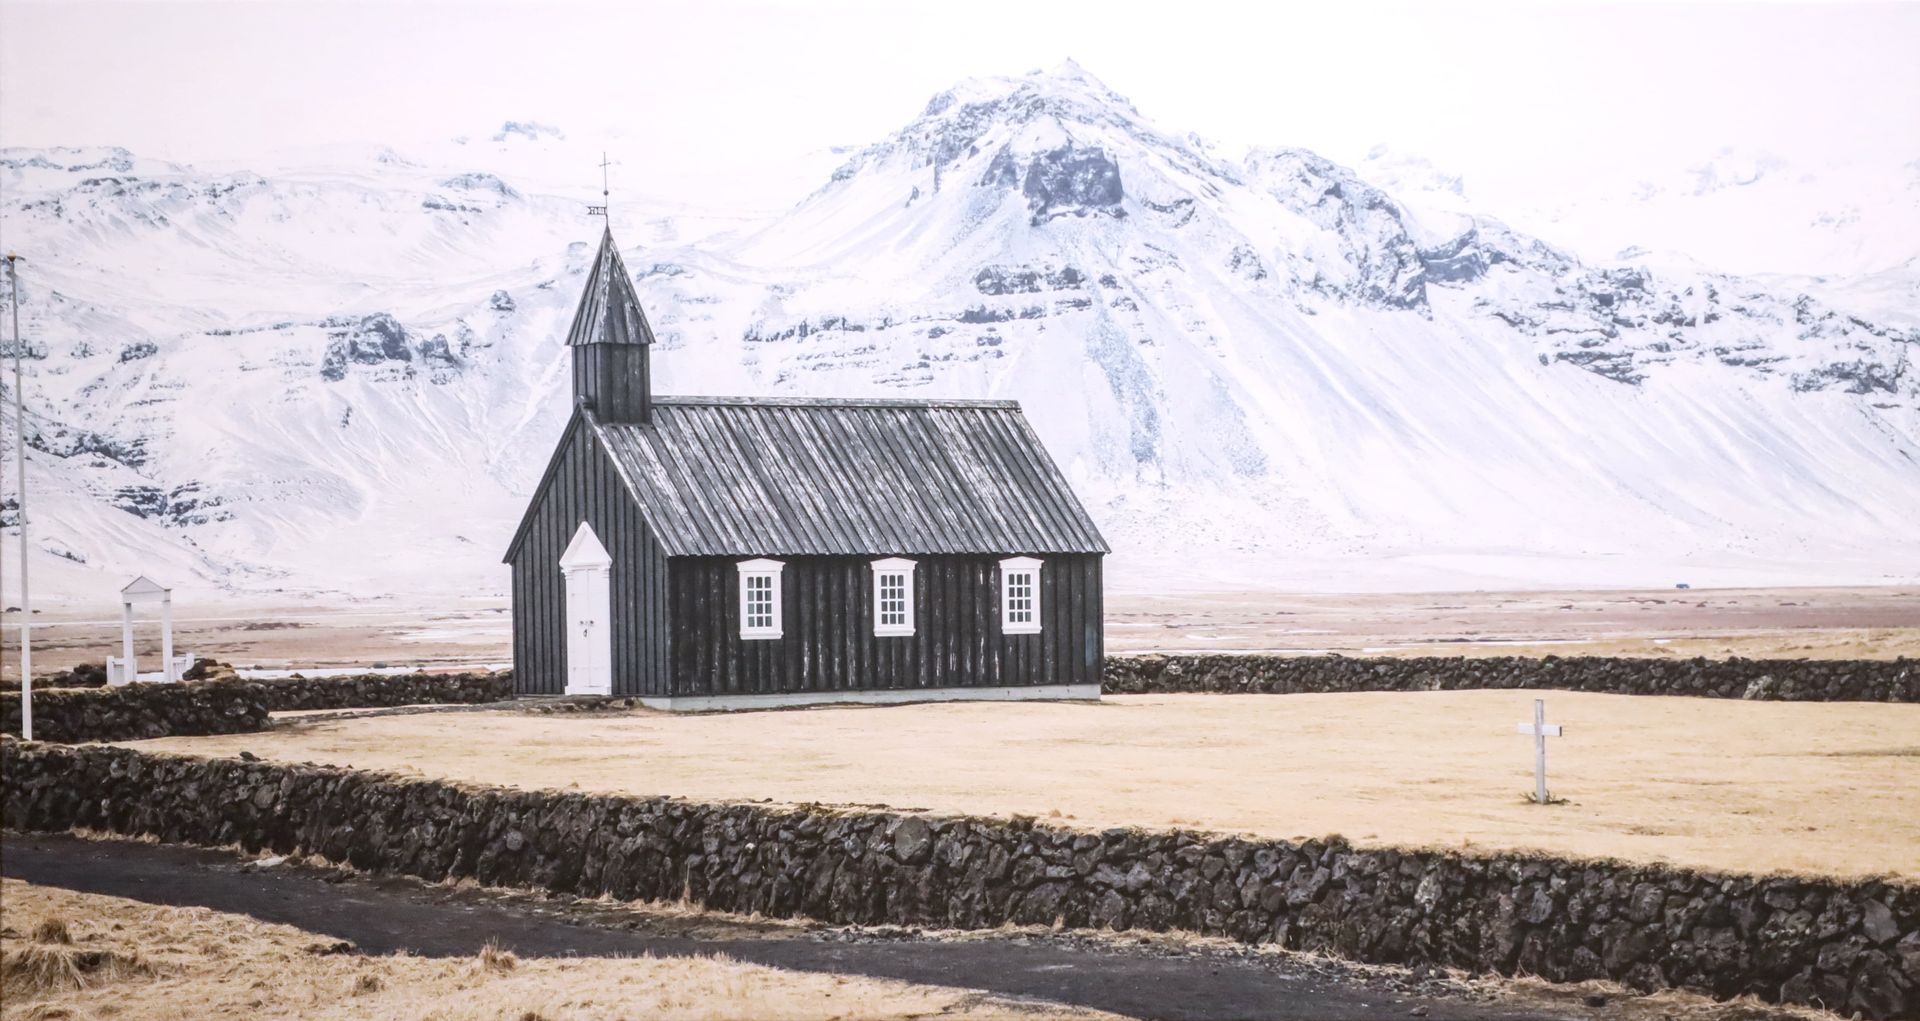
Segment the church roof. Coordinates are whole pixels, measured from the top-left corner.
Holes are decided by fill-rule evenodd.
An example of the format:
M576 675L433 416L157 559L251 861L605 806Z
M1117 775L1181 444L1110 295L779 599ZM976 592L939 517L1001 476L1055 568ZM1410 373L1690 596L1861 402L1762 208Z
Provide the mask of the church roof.
M604 233L585 285L567 340L568 346L598 343L623 344L651 344L654 338L609 228Z
M1069 553L1106 553L1109 548L1013 401L658 397L649 424L589 422L668 555L730 556Z

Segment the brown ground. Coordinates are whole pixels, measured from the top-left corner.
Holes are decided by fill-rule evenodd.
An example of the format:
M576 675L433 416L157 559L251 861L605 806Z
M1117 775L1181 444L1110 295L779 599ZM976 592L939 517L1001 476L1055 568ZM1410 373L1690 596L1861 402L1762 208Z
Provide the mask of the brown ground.
M1335 651L1350 655L1604 655L1886 658L1920 655L1920 590L1909 587L1402 594L1188 593L1164 596L1109 594L1106 636L1109 652L1258 650L1300 653ZM510 622L504 602L478 598L426 609L376 599L350 608L248 605L179 606L177 650L270 669L366 666L378 663L456 668L510 661ZM100 659L118 648L118 607L105 604L35 614L36 674ZM143 617L137 621L137 650L152 666L158 654L158 624ZM3 676L17 676L15 616L7 616Z
M517 959L510 953L488 950L473 958L457 959L324 953L333 941L298 929L199 908L166 907L6 879L0 885L0 1018L37 1019L290 1019L405 1018L432 1021L572 1019L658 1017L722 1019L941 1017L963 1018L1115 1018L1104 1012L1030 1005L955 989L844 975L786 971L713 957Z
M1510 690L1312 695L1110 697L1102 703L970 703L687 716L655 713L536 715L515 711L431 713L299 723L270 733L136 742L157 750L324 762L501 785L676 795L702 800L811 802L997 816L1029 814L1076 827L1181 827L1295 839L1340 834L1366 845L1540 850L1573 857L1609 857L1737 871L1920 877L1920 705L1788 703L1546 692L1549 720L1567 726L1567 736L1550 741L1550 786L1565 804L1531 805L1531 742L1514 728L1531 714L1532 694Z

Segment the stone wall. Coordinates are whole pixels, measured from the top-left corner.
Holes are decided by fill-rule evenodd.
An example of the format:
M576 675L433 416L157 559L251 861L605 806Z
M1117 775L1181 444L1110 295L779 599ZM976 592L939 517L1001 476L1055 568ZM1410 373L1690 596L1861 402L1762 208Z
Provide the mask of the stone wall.
M1382 963L1433 964L1501 974L1529 973L1564 981L1606 976L1640 989L1681 986L1725 997L1744 993L1882 1018L1920 1018L1920 884L1715 875L1671 868L1542 858L1358 849L1338 840L1299 843L1119 829L1083 833L1017 819L1002 821L488 788L329 767L159 755L112 747L29 744L0 742L0 822L20 830L94 829L171 841L321 855L362 869L628 899L689 899L708 908L849 923L979 928L1011 923L1186 930Z
M1106 660L1102 690L1117 694L1196 692L1219 693L1303 693L1477 689L1553 689L1643 695L1673 695L1791 701L1920 702L1920 660L1799 660L1614 658L1593 656L1352 658L1337 655L1293 657L1251 654L1113 656Z
M172 684L135 683L119 687L34 690L35 739L61 742L134 740L175 735L197 735L254 732L270 727L269 712L454 703L468 704L500 701L512 697L509 672L490 673L374 675L334 678L239 679L190 680ZM16 692L0 692L0 733L21 734L21 695Z

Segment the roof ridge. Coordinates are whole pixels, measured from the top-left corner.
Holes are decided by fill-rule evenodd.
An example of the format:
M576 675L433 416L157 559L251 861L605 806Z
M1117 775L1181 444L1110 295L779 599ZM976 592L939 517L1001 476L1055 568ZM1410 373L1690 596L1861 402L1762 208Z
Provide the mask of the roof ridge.
M683 398L657 400L651 423L605 423L582 411L666 556L703 556L1104 554L1110 548L1014 402L829 398Z
M763 396L656 395L653 399L655 405L682 406L746 406L793 407L938 408L1020 410L1020 404L1017 400L997 399L941 398L870 398L783 396Z

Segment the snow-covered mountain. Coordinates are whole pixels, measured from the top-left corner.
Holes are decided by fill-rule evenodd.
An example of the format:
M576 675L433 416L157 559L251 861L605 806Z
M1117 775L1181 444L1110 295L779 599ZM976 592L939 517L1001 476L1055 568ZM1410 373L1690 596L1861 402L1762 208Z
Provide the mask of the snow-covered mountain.
M1846 281L1899 269L1912 276L1920 214L1920 149L1903 159L1799 165L1770 153L1723 147L1694 162L1660 173L1627 175L1619 168L1596 168L1592 179L1576 190L1551 181L1547 187L1497 183L1490 188L1437 167L1421 157L1381 145L1369 152L1355 167L1362 177L1416 208L1491 213L1532 234L1581 252L1662 265L1707 265L1721 271L1768 277L1793 276L1788 286Z
M1114 542L1113 579L1123 589L1235 585L1331 588L1911 580L1920 576L1920 538L1905 522L1920 502L1920 340L1910 263L1803 287L1790 277L1737 277L1676 260L1584 259L1485 216L1446 175L1415 159L1367 160L1379 182L1297 148L1235 153L1163 129L1071 63L1046 73L963 82L887 139L856 151L798 206L771 218L723 218L670 203L620 202L614 224L657 332L655 377L664 392L1017 397ZM6 151L0 158L5 240L31 259L23 276L36 534L55 588L95 594L136 569L238 590L426 594L500 591L499 553L567 411L563 334L598 226L568 197L489 159L487 148L544 144L556 129L513 125L428 160L381 150L333 166L256 172L171 166L117 150Z

